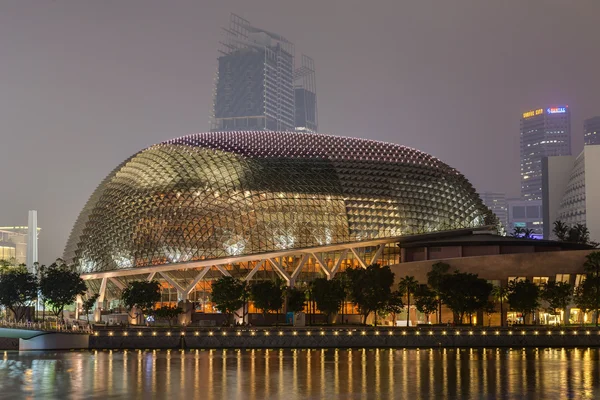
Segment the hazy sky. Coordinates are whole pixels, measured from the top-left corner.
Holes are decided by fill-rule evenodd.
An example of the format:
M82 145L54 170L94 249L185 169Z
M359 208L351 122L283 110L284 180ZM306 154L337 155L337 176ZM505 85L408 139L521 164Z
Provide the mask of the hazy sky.
M0 156L1 168L0 225L27 224L27 209L37 209L42 233L40 237L40 261L47 263L61 255L72 224L94 188L118 163L140 149L163 140L208 129L219 39L232 11L263 28L281 34L296 44L296 50L315 58L320 132L383 140L418 148L439 158L463 172L479 190L504 191L517 196L519 188L519 117L523 111L549 104L568 104L573 114L573 152L582 149L582 119L600 114L600 0L301 0L0 0Z

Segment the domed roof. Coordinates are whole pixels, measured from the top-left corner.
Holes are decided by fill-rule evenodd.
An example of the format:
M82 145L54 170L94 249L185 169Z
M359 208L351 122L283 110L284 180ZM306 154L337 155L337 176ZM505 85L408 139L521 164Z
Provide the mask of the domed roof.
M491 214L466 178L457 171L430 155L408 147L370 140L318 134L283 132L254 131L199 133L167 141L142 150L117 167L96 189L78 218L66 247L64 258L79 265L81 272L93 272L261 253L285 249L294 249L478 226L490 221Z

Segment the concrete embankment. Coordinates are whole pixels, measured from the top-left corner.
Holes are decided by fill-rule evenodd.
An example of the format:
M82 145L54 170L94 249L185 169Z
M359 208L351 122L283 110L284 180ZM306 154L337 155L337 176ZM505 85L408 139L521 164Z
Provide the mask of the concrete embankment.
M302 330L257 328L253 330L231 330L139 331L103 331L89 337L89 345L91 349L161 349L244 348L414 348L461 347L600 347L600 329L544 329L480 330L458 329L446 330L434 329L430 330L418 329L318 329Z
M118 330L101 329L91 335L50 333L31 339L0 337L0 350L89 349L193 349L245 348L249 349L286 348L398 348L509 347L515 348L532 347L600 347L600 330L596 328L549 328L473 329L468 327L447 329L383 328L311 328L305 329L279 328L225 329L175 329L130 328Z

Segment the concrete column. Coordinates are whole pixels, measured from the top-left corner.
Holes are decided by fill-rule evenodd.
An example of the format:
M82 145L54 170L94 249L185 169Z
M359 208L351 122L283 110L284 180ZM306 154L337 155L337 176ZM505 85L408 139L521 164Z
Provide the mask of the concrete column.
M30 210L28 216L28 231L26 262L27 268L30 273L33 272L34 264L38 262L38 247L37 224L37 210Z
M81 297L79 294L76 298L75 311L75 319L78 320L79 320L80 317L79 312L81 306L83 302Z
M101 315L100 304L97 304L97 305L94 311L94 322L101 322Z
M189 294L184 291L178 290L177 291L178 303L184 302L188 300L188 296Z

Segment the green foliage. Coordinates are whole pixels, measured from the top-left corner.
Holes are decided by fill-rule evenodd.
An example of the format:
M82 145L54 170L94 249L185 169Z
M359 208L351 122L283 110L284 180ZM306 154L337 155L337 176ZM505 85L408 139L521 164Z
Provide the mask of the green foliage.
M500 304L500 321L502 327L504 324L504 305L508 299L509 289L500 285L501 286L494 286L492 293L493 298Z
M160 319L166 319L171 327L172 325L172 320L180 315L184 310L180 307L163 306L153 311L154 316Z
M0 304L14 313L15 319L19 321L25 316L26 308L31 306L33 302L37 297L38 291L38 283L36 277L25 270L21 268L7 270L0 275Z
M529 228L517 227L515 227L512 232L511 236L517 238L531 239L533 238L534 230Z
M253 282L250 286L250 298L254 303L255 307L263 311L263 315L270 311L279 311L283 306L283 299L284 289L280 281L273 281L269 280L267 281L259 281Z
M325 278L317 278L310 283L310 289L318 309L326 315L329 322L332 315L335 315L339 310L345 297L345 293L342 281L337 279L329 280Z
M487 302L493 288L491 284L484 279L479 278L477 274L463 273L456 271L443 277L440 287L440 295L443 301L454 313L454 322L458 324L462 322L465 315L471 315L478 310L483 309Z
M581 224L577 224L570 226L565 223L561 221L554 221L553 234L561 241L565 242L569 242L587 245L594 247L598 247L598 244L590 240L590 236L589 229L585 225Z
M78 273L73 270L63 263L58 262L52 264L42 272L40 279L40 291L45 303L49 305L52 312L58 319L59 316L62 320L62 314L64 307L75 302L77 296L85 294L87 288L83 280Z
M234 314L240 317L244 317L246 315L238 315L237 313L239 309L243 308L249 296L249 292L247 283L239 279L228 276L219 279L213 282L212 287L211 301L215 303L217 309L226 314L231 318Z
M512 281L508 287L509 292L507 298L512 310L522 313L524 321L527 315L533 313L539 306L539 301L541 293L541 289L532 282L528 280L522 281Z
M437 311L438 304L438 300L435 291L430 288L426 285L419 285L414 294L415 298L415 305L418 311L425 314L428 322L429 322L429 315Z
M592 276L588 276L576 289L573 299L576 306L584 313L600 308L600 276Z
M559 241L568 241L569 227L567 224L559 220L558 220L554 222L553 231L554 235L558 238Z
M90 322L89 319L89 315L92 309L96 303L99 297L99 293L97 293L90 296L85 300L83 301L82 305L82 309L86 316L89 325Z
M547 302L550 310L554 313L557 309L561 310L565 310L567 306L571 300L573 291L572 287L569 283L552 281L545 284L541 293L541 298Z
M585 272L589 275L596 276L600 276L600 251L596 251L591 253L586 256L586 260L584 263L584 268Z
M306 291L301 288L288 288L286 294L287 292L287 310L294 313L303 311L306 301Z
M445 275L447 275L450 268L449 264L442 262L438 262L433 264L431 270L427 274L427 281L428 285L432 288L436 295L438 304L438 322L442 321L442 308L442 302L440 294L440 286L443 279Z
M121 292L121 299L126 309L130 312L135 308L141 311L142 314L150 314L156 303L160 302L161 298L161 287L159 282L155 280L150 281L135 281L129 282L128 286ZM139 313L135 313L135 317L141 314Z
M409 326L410 312L410 304L411 296L418 287L419 285L416 279L412 276L406 276L401 279L398 286L400 293L406 294L407 302L406 306L407 314L406 318L407 324L406 326Z
M385 309L392 299L392 292L391 288L394 281L394 275L389 266L380 266L375 264L369 266L365 269L357 268L359 269L350 268L345 271L347 275L349 283L349 297L358 307L363 317L363 323L366 323L368 316L373 312L377 312L380 310Z
M582 295L586 297L586 302L591 305L591 309L595 311L595 323L598 327L598 315L600 311L600 253L598 250L587 255L584 264L584 269L586 273L586 278L583 290L585 291Z

